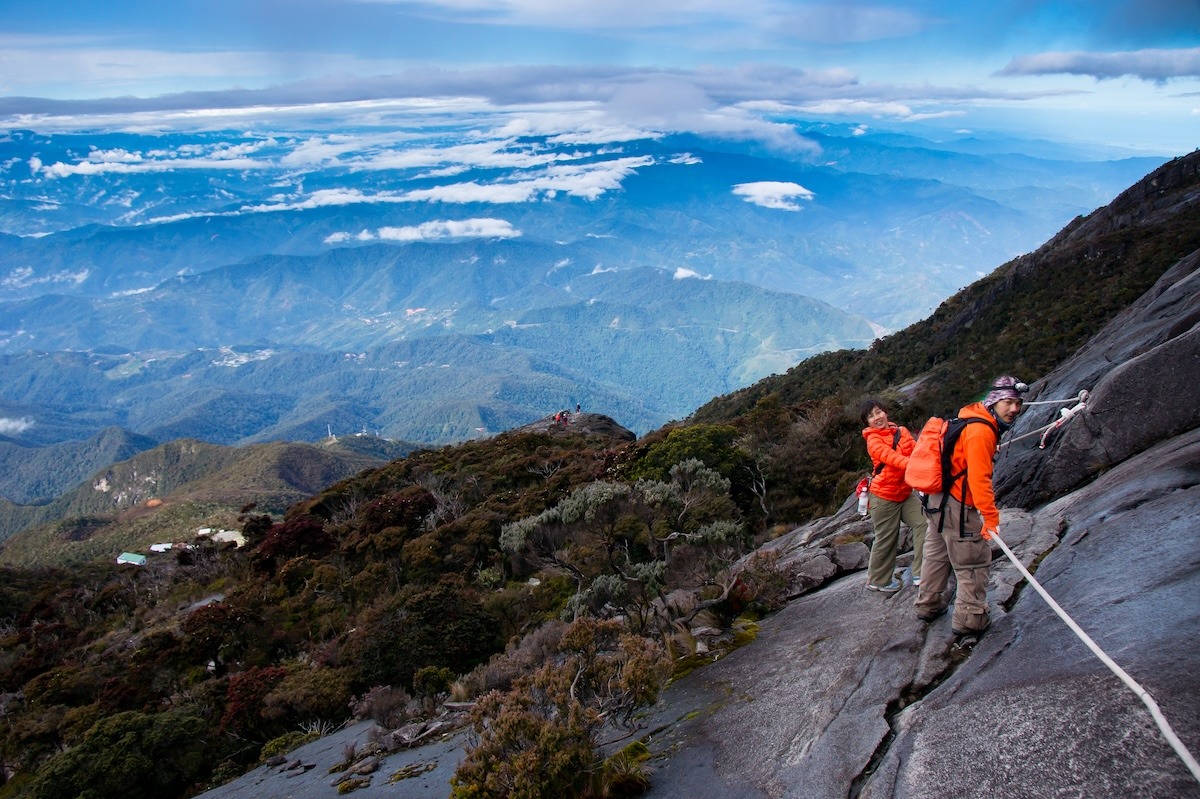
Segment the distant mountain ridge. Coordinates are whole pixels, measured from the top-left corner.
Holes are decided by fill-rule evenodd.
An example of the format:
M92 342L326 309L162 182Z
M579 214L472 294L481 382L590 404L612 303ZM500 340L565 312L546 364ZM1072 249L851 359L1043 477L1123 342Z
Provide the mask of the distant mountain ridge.
M58 297L54 302L110 309L100 318L48 307L49 298L9 304L11 324L24 327L35 340L52 340L60 355L32 352L0 356L10 410L34 418L47 410L86 406L92 415L161 440L190 437L226 444L271 440L318 440L330 425L339 430L373 429L403 440L438 443L496 433L576 403L617 413L638 430L682 414L702 401L822 350L865 346L875 334L866 321L805 297L692 278L678 279L661 270L559 275L540 283L511 278L512 270L476 268L463 272L380 267L380 259L401 259L402 249L378 248L337 252L315 259L271 259L186 280L193 285L109 300ZM253 344L220 347L223 335ZM457 289L462 303L450 305L457 286L473 282L477 288ZM426 288L396 288L405 280L416 280ZM471 252L451 245L442 254ZM424 253L446 245L422 245ZM148 338L160 345L145 351Z
M19 504L37 504L52 499L100 469L127 459L154 446L157 442L151 438L113 427L105 429L85 441L59 443L43 447L27 447L0 440L0 496Z
M11 133L0 146L14 176L0 229L24 235L0 237L0 428L15 445L36 446L87 438L115 426L161 441L190 437L221 444L320 439L329 430L370 429L388 437L435 445L498 433L578 403L644 432L823 350L864 347L876 336L930 311L944 296L1102 203L1163 159L1100 160L1034 142L930 139L796 120L796 130L820 146L800 154L749 144L681 135L586 149L535 135L506 142L505 159L441 172L427 167L355 168L378 153L361 152L327 168L285 169L290 148L305 140L226 131L189 135ZM545 164L560 164L568 175L603 175L595 184L559 183ZM216 153L202 172L174 167L201 151ZM220 160L229 151L254 152L253 166ZM151 168L107 169L110 159Z
M786 402L809 402L832 389L852 385L866 392L894 389L893 376L906 374L911 381L904 392L921 396L917 408L939 414L954 413L953 398L969 396L996 373L1014 373L1034 380L1080 346L1104 323L1152 287L1164 272L1200 248L1200 150L1172 160L1119 194L1111 203L1070 223L1037 250L1009 261L984 278L948 299L930 317L876 342L865 351L824 354L703 405L689 418L698 422L718 422L746 413L772 393ZM953 346L955 354L970 353L968 360L946 356L946 347Z
M0 499L0 542L22 530L28 531L4 549L4 563L54 562L56 551L71 560L85 559L114 546L112 536L119 536L118 548L143 548L161 540L187 540L195 535L195 528L222 522L234 529L241 508L252 505L254 512L279 514L291 504L335 482L412 452L415 446L364 436L352 435L315 444L277 442L236 448L187 439L169 441L98 469L81 482L42 505L16 505ZM98 538L91 546L63 547L54 542L61 537L76 541ZM105 437L119 438L122 431L111 431ZM55 525L63 519L67 527Z

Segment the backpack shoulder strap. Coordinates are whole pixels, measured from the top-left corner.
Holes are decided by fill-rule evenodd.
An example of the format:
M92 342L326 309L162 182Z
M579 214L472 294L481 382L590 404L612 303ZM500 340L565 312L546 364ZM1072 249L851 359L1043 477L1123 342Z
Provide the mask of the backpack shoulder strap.
M897 450L900 437L900 430L898 426L895 432L892 445L892 450ZM881 462L876 465L873 474L874 476L878 476L882 472L886 465L882 460Z
M965 482L967 478L967 468L964 464L962 472L954 473L952 469L952 456L964 428L971 423L987 423L985 419L971 417L964 419L957 416L948 421L943 443L941 462L944 492L942 498L942 508L951 495L951 490L954 484L960 480L964 481L964 489L960 501L959 528L960 537L965 535ZM939 534L941 531L941 520L939 520Z

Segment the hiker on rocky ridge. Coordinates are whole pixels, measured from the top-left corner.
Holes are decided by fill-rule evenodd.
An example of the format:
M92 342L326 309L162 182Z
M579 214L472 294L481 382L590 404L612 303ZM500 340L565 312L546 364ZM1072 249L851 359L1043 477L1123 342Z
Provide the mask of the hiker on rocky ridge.
M966 423L954 444L950 460L948 498L939 493L927 496L926 508L931 534L926 536L921 582L916 601L917 616L924 621L932 621L948 608L943 596L948 581L949 569L953 567L957 583L952 624L954 634L961 637L981 634L990 624L986 595L991 563L990 538L999 531L999 514L993 491L993 468L1000 436L1009 429L1022 409L1022 394L1028 390L1028 385L1006 374L993 381L984 400L960 408L958 419L982 423Z
M861 406L860 418L864 426L862 433L873 469L869 487L868 511L872 522L874 537L870 553L867 589L891 594L902 589L902 583L894 575L902 521L912 530L914 553L911 569L914 585L919 585L921 580L922 556L927 525L918 496L904 481L905 468L915 444L914 438L908 429L889 421L886 408L879 399L869 398Z

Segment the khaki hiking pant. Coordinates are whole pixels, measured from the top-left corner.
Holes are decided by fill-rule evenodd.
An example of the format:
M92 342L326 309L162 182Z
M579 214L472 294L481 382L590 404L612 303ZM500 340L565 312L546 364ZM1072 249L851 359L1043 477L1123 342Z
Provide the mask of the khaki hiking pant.
M936 615L946 608L942 594L946 591L950 568L953 568L957 583L952 624L955 634L985 630L990 624L986 597L990 572L991 546L982 537L983 519L975 508L967 506L963 527L964 532L960 535L960 518L962 503L949 495L943 514L939 514L935 509L941 501L941 494L930 494L928 500L928 531L926 535L921 583L916 601L917 614ZM941 515L945 517L941 534L937 532Z
M882 587L888 585L892 581L899 547L901 521L912 530L914 555L911 569L914 576L921 575L924 540L926 535L927 521L922 511L918 494L914 491L902 502L889 501L874 495L869 496L869 511L874 533L868 569L868 579L871 584Z

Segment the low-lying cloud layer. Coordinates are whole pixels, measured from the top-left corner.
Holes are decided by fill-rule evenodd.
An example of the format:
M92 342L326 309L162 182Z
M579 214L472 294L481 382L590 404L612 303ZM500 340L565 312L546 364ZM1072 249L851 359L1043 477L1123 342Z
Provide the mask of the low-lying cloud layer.
M25 432L35 425L35 420L28 417L13 418L9 417L0 417L0 435L15 436Z
M357 234L343 232L333 234L326 238L326 243L337 244L352 242L388 241L407 242L473 238L493 239L498 238L514 238L523 235L506 220L490 218L473 218L462 220L441 220L423 223L415 226L389 227L381 227L374 231L364 230Z

